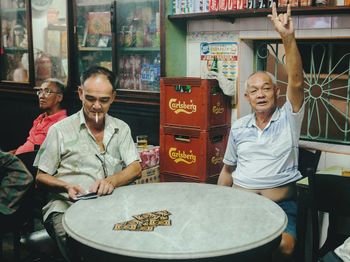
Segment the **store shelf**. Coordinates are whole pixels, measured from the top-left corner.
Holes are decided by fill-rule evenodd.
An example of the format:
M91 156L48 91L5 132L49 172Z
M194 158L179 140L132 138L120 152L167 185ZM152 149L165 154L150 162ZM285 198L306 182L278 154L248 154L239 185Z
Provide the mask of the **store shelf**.
M85 52L83 51L90 52L100 51L104 51L107 52L105 51L111 52L112 50L112 48L110 47L103 48L101 47L79 47L79 51Z
M271 13L271 8L263 8L259 9L246 9L230 11L207 12L203 13L178 14L168 16L168 19L173 21L182 20L191 20L214 19L230 19L250 17L261 17L266 16ZM342 14L342 13L346 14L350 13L350 6L342 6L322 7L318 7L308 6L306 7L292 7L292 15L307 15L338 14ZM285 8L278 8L278 12L284 11L287 9Z
M27 10L24 8L7 8L9 9L5 8L7 9L3 9L2 8L1 13L5 14L8 13L10 13L25 12Z
M4 47L5 51L10 52L27 52L28 50L28 48L14 47L5 47L5 49Z
M159 52L160 48L158 47L139 47L141 48L137 47L127 47L123 48L119 48L119 51L122 52Z

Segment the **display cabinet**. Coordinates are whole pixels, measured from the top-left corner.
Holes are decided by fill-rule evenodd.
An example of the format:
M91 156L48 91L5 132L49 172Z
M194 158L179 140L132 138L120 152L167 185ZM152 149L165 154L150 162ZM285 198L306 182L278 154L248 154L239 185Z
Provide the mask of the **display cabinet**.
M89 67L93 65L97 65L105 67L113 71L113 65L114 57L112 48L114 41L112 37L111 22L111 8L113 8L113 1L109 0L94 1L88 0L77 0L75 5L76 21L76 26L77 40L76 44L77 48L77 74L78 76ZM79 79L77 79L78 83Z
M119 79L119 89L122 90L136 91L159 92L160 68L161 61L160 56L160 21L159 0L131 1L124 0L117 3L116 23L117 39L117 72Z
M1 32L0 67L0 84L6 84L13 83L21 85L28 86L30 79L30 61L29 57L32 53L31 32L31 18L30 9L28 5L28 1L22 0L23 1L3 0L0 3Z
M56 0L48 0L44 1L32 0L4 0L0 2L1 34L1 80L0 85L6 87L17 87L31 91L33 87L38 86L47 78L57 78L68 84L69 68L69 45L67 12L68 8L68 1Z
M76 44L77 60L76 62L77 74L75 74L76 84L80 84L78 77L85 69L93 65L98 65L106 67L113 71L118 77L118 94L117 99L125 102L159 104L159 82L161 74L161 55L160 38L161 34L160 15L161 0L124 0L120 1L106 0L97 1L87 0L76 0L74 4L76 35Z

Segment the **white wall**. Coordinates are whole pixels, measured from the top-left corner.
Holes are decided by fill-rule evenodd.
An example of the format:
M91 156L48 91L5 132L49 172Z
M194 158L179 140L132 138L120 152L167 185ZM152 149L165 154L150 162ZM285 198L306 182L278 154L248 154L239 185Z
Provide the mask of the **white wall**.
M279 37L273 28L268 18L264 17L256 18L241 18L230 21L226 21L214 19L195 21L189 21L187 27L187 75L200 77L200 43L205 42L228 41L239 41L239 82L238 91L239 93L237 106L233 111L233 121L238 117L243 116L250 113L250 108L244 99L242 90L245 80L249 74L253 72L253 40L258 39L275 39ZM340 14L341 15L303 16L297 16L293 17L294 25L296 29L296 37L299 39L333 39L346 38L350 39L350 15ZM350 169L350 146L331 145L323 143L307 143L307 147L318 148L323 151L320 162L319 169L323 169L335 165Z

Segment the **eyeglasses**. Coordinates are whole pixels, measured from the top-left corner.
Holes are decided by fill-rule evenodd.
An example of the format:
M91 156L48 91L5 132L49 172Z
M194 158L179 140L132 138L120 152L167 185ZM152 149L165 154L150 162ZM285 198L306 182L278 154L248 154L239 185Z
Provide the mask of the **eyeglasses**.
M48 97L51 93L60 94L61 94L61 92L57 92L50 90L52 89L45 88L47 89L41 89L36 92L36 93L39 97L41 94L45 97Z

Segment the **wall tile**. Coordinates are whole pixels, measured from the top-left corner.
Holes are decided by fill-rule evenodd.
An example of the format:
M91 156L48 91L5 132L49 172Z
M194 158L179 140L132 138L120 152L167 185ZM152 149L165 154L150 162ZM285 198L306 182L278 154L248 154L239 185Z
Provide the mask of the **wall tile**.
M334 38L350 38L350 29L332 29L331 32L331 36Z
M340 14L338 15L333 15L332 18L332 28L350 28L350 16L345 14Z
M253 19L249 18L243 18L239 19L239 23L240 29L241 31L246 30L248 31L253 30L257 31L258 30L267 30L267 25L268 19L265 17L257 17Z
M313 30L309 29L311 30L297 30L296 32L296 36L297 38L308 39L324 38L325 39L330 37L331 35L331 29L321 29Z
M331 28L331 16L299 16L298 23L298 28L301 29L310 29L327 28Z
M213 21L213 31L233 31L238 30L240 29L239 24L239 20L236 19L233 23L229 21L216 19L214 20Z
M259 39L266 38L268 34L268 31L264 30L265 31L240 31L239 36L242 39Z
M200 75L200 44L198 41L197 43L193 42L187 44L187 76L199 77Z
M343 155L339 154L331 153L328 152L326 155L326 159L325 163L326 167L335 166L339 166L345 168L350 168L350 156L348 155Z
M213 27L214 21L213 19L209 19L207 20L200 20L188 21L187 27L187 31L190 32L208 31L213 31Z

